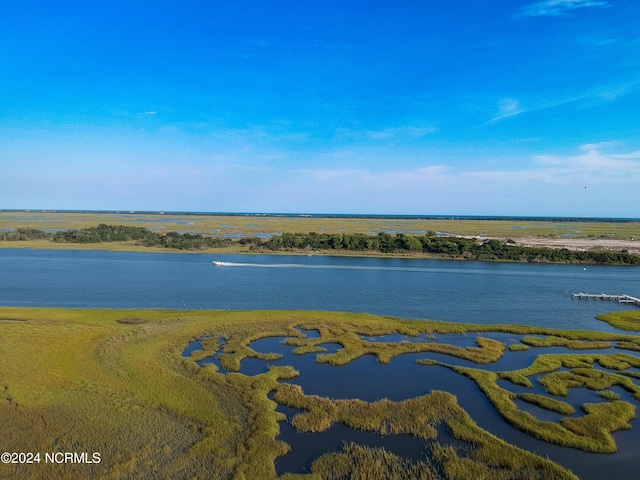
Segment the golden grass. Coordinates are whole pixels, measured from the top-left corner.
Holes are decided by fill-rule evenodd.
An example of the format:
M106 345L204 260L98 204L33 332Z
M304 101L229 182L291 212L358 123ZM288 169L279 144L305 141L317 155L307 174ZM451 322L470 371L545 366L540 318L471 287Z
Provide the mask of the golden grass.
M615 452L617 448L611 433L616 430L630 428L628 421L635 417L636 407L628 402L614 401L608 406L586 404L582 407L586 415L578 419L565 417L559 424L541 421L529 414L518 409L514 401L516 395L505 389L498 386L497 379L507 379L515 384L531 387L531 382L527 377L540 374L548 374L538 380L549 394L566 396L570 388L586 388L601 391L616 385L628 391L636 400L640 400L640 388L633 383L628 376L592 368L593 363L597 363L604 368L619 371L640 366L640 359L634 356L622 354L582 355L577 354L567 355L552 354L538 356L530 367L514 371L495 373L465 367L451 366L447 367L474 380L503 417L517 428L545 441L593 452L610 453ZM530 394L522 394L517 397L548 409L567 415L571 414L570 406L554 399ZM569 371L557 371L562 368L572 369Z
M618 400L620 399L620 395L612 391L609 390L599 391L598 394L599 396L607 400Z
M528 336L522 338L521 342L526 345L536 347L542 347L563 346L574 350L587 349L604 349L611 348L611 343L602 341L593 341L573 340L562 337L551 335L543 338Z
M100 452L102 463L91 465L0 465L0 478L161 478L275 478L274 460L288 451L288 446L276 439L283 416L275 411L276 403L267 397L272 391L280 401L296 403L307 412L294 419L294 426L314 432L337 420L360 429L386 434L409 433L431 443L436 437L435 425L443 421L453 435L473 446L472 455L455 456L445 447L439 448L439 467L455 476L471 471L488 472L511 469L518 478L558 478L573 478L564 469L507 444L478 428L449 394L438 392L403 402L336 401L307 396L278 381L298 374L289 367L278 367L250 378L237 372L244 358L274 359L277 353L258 353L249 346L253 340L269 337L289 337L288 342L305 351L318 351L323 343L339 343L344 347L334 354L319 355L319 361L347 362L366 354L376 355L380 362L388 362L396 355L413 352L438 352L484 364L498 360L506 349L502 343L477 335L476 347L462 348L436 342L429 334L498 331L584 341L603 341L639 345L637 336L587 332L562 332L518 326L461 325L426 321L409 321L369 315L320 312L279 311L226 312L214 311L37 309L2 307L0 315L0 375L0 425L3 450L42 452L61 451ZM584 369L596 362L612 372L599 376L579 370L574 372L588 387L607 388L616 384L637 395L626 369L640 366L640 360L632 355L576 355L539 357L531 367L502 377L526 382L529 375L565 368ZM604 406L585 406L585 420L544 428L559 437L581 438L585 443L595 438L613 452L609 431L626 427L635 409L629 403L613 400ZM538 420L521 415L512 405L512 394L496 387L497 374L472 369L456 371L474 378L502 414L505 406L519 428L530 432ZM427 338L422 342L373 342L366 338L396 333ZM222 367L232 372L224 375L211 364L201 368L194 361L217 354ZM190 341L202 338L202 349L183 359L181 353ZM365 458L372 453L353 450L340 460ZM306 338L296 327L319 330L320 338ZM400 464L381 452L375 453L387 466ZM575 441L574 445L589 451L599 451Z
M630 331L640 331L640 310L630 310L632 311L614 312L596 316L597 319L605 322L618 329Z
M635 385L628 377L620 375L587 368L576 368L568 372L555 372L548 375L540 380L541 385L552 395L567 396L569 388L579 388L583 387L599 391L604 390L615 385L619 386L623 388L633 395L635 399L640 399L640 388Z
M0 231L12 228L61 229L75 229L92 227L101 223L160 229L165 232L174 231L211 235L236 235L249 236L287 232L296 233L356 233L375 234L381 231L438 232L475 236L481 235L516 238L525 236L558 237L569 235L576 237L593 237L604 236L608 238L627 239L640 237L640 224L636 222L600 222L551 220L547 221L509 219L505 220L451 219L334 218L265 216L207 215L118 213L64 212L5 212L0 212Z
M563 415L572 415L576 412L573 406L565 402L552 398L541 395L524 393L518 394L517 398L550 411L559 413Z
M344 365L359 357L366 355L374 355L380 363L386 364L395 356L408 353L422 353L427 352L440 353L484 364L495 362L501 357L506 347L500 342L482 337L476 337L477 347L468 347L464 348L435 342L424 343L406 342L384 342L368 341L364 338L366 331L362 329L353 331L348 325L340 329L335 329L331 332L325 330L319 338L306 339L296 338L287 339L284 343L298 347L293 353L301 354L316 350L321 343L336 343L342 345L342 349L330 354L321 354L316 357L319 363L327 363L334 366Z
M91 474L112 478L141 478L153 470L162 478L231 478L243 471L260 472L258 478L274 478L273 459L287 448L274 440L278 425L273 402L267 401L266 392L282 376L291 372L276 371L258 379L247 390L246 377L228 378L205 369L191 369L192 361L180 359L180 352L189 340L231 324L240 324L247 314L209 314L201 312L143 311L3 309L1 316L28 320L0 323L0 393L0 423L3 433L2 444L21 451L84 450L102 453L102 463L91 467ZM28 469L2 464L0 476L4 478L28 478ZM36 476L57 478L60 466L38 465ZM86 465L70 465L63 471L74 478L85 477L89 471ZM142 317L149 321L141 325L120 324L117 318ZM211 376L220 377L218 381L211 382Z
M340 452L325 454L313 463L311 471L320 478L330 480L352 479L381 480L393 479L412 480L458 479L462 480L473 479L499 479L516 478L523 480L569 479L574 477L568 472L534 464L518 464L517 461L507 465L485 463L485 453L497 453L497 450L479 449L469 453L453 446L436 443L430 445L424 459L413 463L381 448L367 448L349 442Z
M380 480L395 478L400 478L408 480L436 480L441 478L436 470L428 462L421 462L413 463L409 461L380 448L367 448L351 443L344 446L342 452L326 454L314 462L311 471L326 480L339 480L349 478Z
M472 379L479 387L503 418L515 427L538 439L548 442L596 453L613 453L618 449L611 433L616 430L630 428L628 421L635 417L635 406L625 402L619 402L613 407L602 408L598 406L582 405L586 415L578 419L566 418L559 424L547 421L541 421L529 413L518 409L514 400L517 395L497 385L497 379L502 378L500 374L471 368L455 366L448 366L453 370Z
M434 457L418 464L404 465L406 473L395 472L393 478L422 478L415 476L419 471L428 476L439 470L444 470L447 478L495 478L502 470L508 470L512 478L574 478L569 472L548 461L508 444L478 427L464 410L459 407L454 396L445 392L435 391L420 397L399 402L384 400L370 403L359 400L333 400L316 396L306 396L298 386L279 385L274 398L279 402L306 412L293 418L292 423L296 429L305 432L320 432L330 427L332 423L341 422L351 427L384 435L410 434L425 440L433 440L437 438L436 424L444 423L454 437L470 444L471 455L460 455L450 450L446 456L436 445ZM391 458L387 453L368 449L364 452L366 460L343 453L324 456L314 463L312 471L322 474L322 478L384 478L387 473L398 467L397 457Z

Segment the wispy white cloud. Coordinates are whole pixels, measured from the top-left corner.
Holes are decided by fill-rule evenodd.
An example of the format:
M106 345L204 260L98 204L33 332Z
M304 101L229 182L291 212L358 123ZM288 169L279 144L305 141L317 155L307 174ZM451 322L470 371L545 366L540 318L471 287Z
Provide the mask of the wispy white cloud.
M535 156L534 161L538 170L546 172L555 182L569 183L576 179L580 179L596 184L605 184L625 182L640 182L640 152L616 153L607 153L602 150L616 143L607 142L596 144L586 144L580 147L581 153L570 156L559 156L555 155Z
M340 128L336 130L335 135L336 139L354 141L367 141L404 140L402 141L418 140L438 131L437 127L426 125L408 125L404 126L400 126L384 128L373 130L356 130L348 128Z
M631 149L621 142L586 143L568 153L492 159L481 153L461 153L459 158L444 150L440 156L434 147L403 151L373 142L368 145L341 149L308 151L264 146L270 144L269 139L249 142L245 138L248 133L253 137L259 130L224 130L227 142L220 142L220 132L202 142L199 148L185 141L184 135L163 131L150 149L147 141L120 136L107 143L102 143L100 131L80 145L60 138L54 149L50 143L21 143L14 128L13 135L0 135L0 160L13 160L14 168L5 168L0 179L0 203L8 208L137 209L236 211L293 211L327 213L386 213L603 216L636 217L640 196L640 152L636 143ZM389 135L402 133L391 130Z
M600 0L545 0L521 7L514 16L517 18L528 17L551 16L558 16L565 15L570 11L582 8L594 8L592 7L605 8L611 6L610 1Z
M343 168L329 169L321 169L305 170L301 172L306 176L309 176L319 183L328 183L332 182L342 184L365 185L377 189L393 189L397 188L402 189L409 185L415 185L424 184L424 182L437 182L451 177L451 173L449 167L442 165L432 165L409 170L396 170L380 172L376 172L364 169L347 169Z
M534 99L527 99L524 106L519 100L508 97L499 100L497 107L497 113L488 121L484 125L500 120L520 115L562 107L581 109L595 107L619 100L624 97L637 92L640 88L640 79L632 78L626 81L620 80L607 84L595 85L588 89L563 96L560 95L554 98Z
M560 99L554 104L550 104L550 106L559 106L566 104L574 103L580 107L591 107L609 103L636 92L640 89L640 79L636 77L625 80L623 79L607 84L597 85L586 91L572 98Z
M438 128L432 127L406 126L408 127L396 127L373 131L367 131L366 134L370 139L383 139L406 138L412 138L416 139L424 137L438 130L436 129Z
M521 109L520 103L516 100L512 98L504 98L499 102L498 109L499 109L498 114L491 121L496 121L505 118L514 116L524 112L522 108Z
M531 157L528 161L522 163L520 168L506 169L463 169L456 167L434 164L413 169L401 170L373 171L365 169L348 169L344 168L304 170L304 174L310 176L319 183L332 183L356 186L365 185L382 190L388 189L406 192L407 187L432 187L436 184L454 186L463 184L469 187L482 187L512 184L523 184L571 185L588 180L594 184L608 184L621 182L640 181L640 151L621 153L605 153L604 149L618 145L614 142L580 145L578 154L566 155L540 155Z
M640 193L636 187L640 179L640 151L613 153L606 152L620 146L614 143L584 144L574 154L535 156L521 160L511 168L491 168L486 165L475 168L463 168L451 165L433 164L417 168L377 171L364 168L326 168L291 172L291 182L286 188L293 188L299 182L304 182L305 187L297 189L296 197L302 205L331 205L334 210L363 211L366 206L370 211L391 212L539 215L602 216L636 216L633 205L640 201Z

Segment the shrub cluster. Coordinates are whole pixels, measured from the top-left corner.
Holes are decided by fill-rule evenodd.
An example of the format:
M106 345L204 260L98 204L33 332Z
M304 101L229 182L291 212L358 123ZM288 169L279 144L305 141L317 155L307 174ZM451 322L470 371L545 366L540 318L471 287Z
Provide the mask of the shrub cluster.
M272 251L284 249L306 249L362 251L373 251L385 253L419 252L452 258L461 258L473 260L492 260L539 263L575 263L598 264L640 265L640 256L622 251L579 251L541 247L528 247L518 246L511 240L503 241L492 239L481 241L471 238L448 236L438 236L434 231L418 236L408 235L403 233L393 234L382 232L376 235L354 234L321 234L313 232L307 234L295 233L285 233L275 236L260 245Z
M360 233L349 234L309 233L285 233L266 239L255 237L233 239L170 231L163 234L140 227L101 224L95 227L50 233L35 229L19 229L9 232L0 232L0 240L39 240L46 239L59 243L133 242L141 246L185 250L197 250L229 246L233 244L272 251L314 249L312 250L394 253L421 253L445 258L492 261L504 261L542 263L565 263L631 265L640 265L640 256L626 251L575 251L564 248L532 247L517 246L512 240L482 239L438 235L434 232L416 236L403 233L391 234L383 231L374 236Z
M140 227L101 224L95 227L62 231L51 233L35 229L18 229L13 232L6 232L0 233L0 240L37 240L46 239L58 243L74 243L131 242L142 246L186 250L198 250L226 246L232 243L230 239L206 236L195 234L172 232L162 234Z

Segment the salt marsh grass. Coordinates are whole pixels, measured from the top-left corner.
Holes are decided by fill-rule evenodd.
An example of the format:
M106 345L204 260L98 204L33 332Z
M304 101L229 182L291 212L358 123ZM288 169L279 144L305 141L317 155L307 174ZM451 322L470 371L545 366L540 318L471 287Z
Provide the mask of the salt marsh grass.
M548 237L563 237L568 235L577 238L606 236L607 238L624 239L640 237L640 225L636 222L606 222L582 220L572 221L548 220L436 218L432 219L406 218L374 218L334 217L235 215L217 215L213 214L199 215L181 214L93 212L14 212L0 211L0 230L23 228L66 230L88 228L102 223L151 228L161 231L178 231L188 233L221 236L243 236L268 235L285 232L298 233L316 232L321 233L353 233L376 234L380 232L406 232L420 235L429 232L440 232L448 234L475 236L479 235L512 238L525 236Z
M568 331L548 331L520 326L464 325L425 321L410 321L360 314L290 311L216 311L36 309L2 307L0 313L0 338L0 442L4 450L100 452L102 461L93 465L0 465L1 478L22 479L34 474L42 478L146 478L152 471L155 478L276 478L274 460L288 451L289 445L277 440L280 422L285 421L271 398L304 410L293 422L295 427L318 432L334 422L385 435L409 433L431 445L430 465L447 478L457 478L465 472L482 472L478 478L493 478L496 471L510 471L515 478L575 478L557 465L506 443L478 427L450 393L438 392L401 402L381 401L369 403L358 400L336 401L321 397L310 397L280 381L298 375L291 367L279 366L253 377L237 373L244 358L274 360L279 354L252 350L250 342L269 337L282 337L302 351L317 351L323 343L339 343L343 348L318 359L343 364L363 355L375 355L382 364L403 353L438 353L487 365L505 355L505 344L482 336L482 332L499 331L538 337L551 334L554 345L558 340L615 342L638 346L639 339L629 335ZM570 387L578 377L587 388L607 389L618 385L636 397L638 393L625 369L640 366L634 354L541 356L527 369L499 374L478 369L451 368L475 380L500 413L517 427L539 438L592 451L615 451L609 431L627 427L636 410L633 405L613 398L601 406L584 405L584 418L556 424L540 421L517 410L513 394L496 386L498 377L526 384L530 375L573 367L575 378L553 380ZM420 465L398 460L384 452L352 447L334 457L350 471L364 472L363 459L374 458L380 468L406 468L408 473ZM435 342L432 334L477 332L476 347L463 348ZM471 447L465 455L437 444L436 425L444 423L453 436ZM424 342L372 342L365 338L393 334L422 337ZM195 361L214 355L229 373L224 374L211 364L200 368ZM332 478L323 467L330 457L320 457L311 478ZM188 343L201 338L201 349L185 358L181 355ZM599 375L584 371L596 362L607 371ZM318 337L307 337L302 330L317 330ZM552 403L547 408L558 410L560 402Z
M556 399L541 395L534 394L520 393L518 398L532 404L553 412L559 413L563 415L572 415L576 412L573 406L565 402Z
M632 311L614 312L596 316L597 319L608 323L614 327L622 330L633 331L640 331L640 310L630 310Z

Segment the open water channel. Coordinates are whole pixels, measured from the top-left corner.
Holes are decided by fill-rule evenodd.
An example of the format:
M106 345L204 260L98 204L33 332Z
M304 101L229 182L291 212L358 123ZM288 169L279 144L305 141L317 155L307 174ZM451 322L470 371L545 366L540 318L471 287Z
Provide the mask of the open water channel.
M230 309L302 309L359 312L415 319L429 319L469 323L526 324L554 328L570 328L609 331L613 330L593 317L599 313L636 308L611 302L572 300L571 293L579 292L625 294L640 297L640 267L552 265L358 257L247 255L222 255L14 249L0 249L0 305L11 306L107 308ZM227 265L215 268L211 260L223 260Z
M0 306L103 308L237 309L303 309L358 312L412 318L488 324L523 324L550 328L617 331L594 317L599 313L639 308L610 302L572 299L571 293L581 292L640 295L640 267L517 264L433 260L311 256L225 255L0 249ZM415 360L430 354L403 355L382 366L368 355L340 368L315 364L315 355L292 356L290 347L280 344L281 339L263 339L251 345L256 351L284 353L285 358L271 363L292 365L302 374L291 382L300 384L306 393L338 398L360 398L366 400L411 398L438 389L452 392L479 425L507 441L550 458L575 472L582 478L603 478L612 472L629 479L640 469L640 455L634 448L640 441L640 425L634 419L631 430L614 433L620 451L612 455L596 455L539 442L505 423L473 382L442 367L416 365ZM299 434L287 423L281 423L281 438L294 446L290 454L277 461L277 471L304 471L319 454L341 448L343 440L379 446L417 460L424 452L424 445L410 437L378 437L337 425L322 435ZM528 365L536 352L509 352L491 369L510 370ZM592 392L575 389L566 401L578 406L586 401L603 401ZM243 361L242 372L252 376L267 369L267 362L251 359ZM476 337L471 334L445 339L449 343L467 346ZM431 358L455 365L469 363L433 354ZM613 388L623 399L635 403L624 390ZM517 338L500 338L500 334L482 334L506 342ZM289 418L297 412L280 407ZM212 259L224 262L223 266L213 266ZM531 412L542 418L543 411Z

